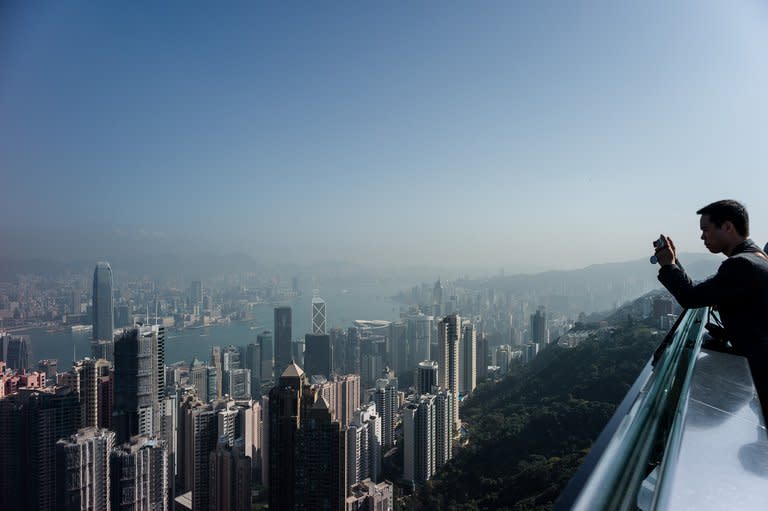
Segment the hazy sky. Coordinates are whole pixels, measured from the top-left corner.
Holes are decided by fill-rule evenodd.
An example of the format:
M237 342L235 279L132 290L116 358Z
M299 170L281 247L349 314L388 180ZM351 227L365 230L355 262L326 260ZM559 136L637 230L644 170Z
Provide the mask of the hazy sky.
M0 10L0 234L5 254L101 258L120 247L141 243L187 250L240 251L270 259L305 261L328 258L380 265L504 266L508 272L573 267L645 256L658 232L669 233L683 251L702 251L695 209L718 198L735 198L745 202L752 216L753 236L762 246L768 239L768 4L760 0L696 2L397 2L313 2L285 7L260 3L134 2L4 2Z

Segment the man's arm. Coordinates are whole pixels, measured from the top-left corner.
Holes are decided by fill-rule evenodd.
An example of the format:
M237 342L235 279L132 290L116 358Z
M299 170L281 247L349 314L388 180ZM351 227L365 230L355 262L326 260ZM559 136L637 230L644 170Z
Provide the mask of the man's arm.
M735 300L744 293L746 283L744 279L748 272L749 263L741 258L731 258L723 262L715 275L702 282L695 284L683 270L675 264L665 265L660 268L658 276L659 281L664 285L684 308L695 308L715 305L722 302Z

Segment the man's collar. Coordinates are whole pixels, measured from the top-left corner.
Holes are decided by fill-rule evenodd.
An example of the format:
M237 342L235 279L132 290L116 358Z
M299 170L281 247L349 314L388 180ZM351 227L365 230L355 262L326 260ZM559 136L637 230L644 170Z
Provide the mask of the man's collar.
M733 256L739 254L743 252L753 252L761 250L751 239L748 238L734 248L730 255Z

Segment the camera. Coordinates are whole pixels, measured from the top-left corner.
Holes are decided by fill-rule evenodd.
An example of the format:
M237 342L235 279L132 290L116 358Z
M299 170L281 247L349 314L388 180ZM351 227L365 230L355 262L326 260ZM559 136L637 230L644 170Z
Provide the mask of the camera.
M666 246L666 242L662 234L658 239L653 242L653 245L656 250L657 251L662 249ZM653 264L657 264L658 260L655 254L650 257L650 263Z

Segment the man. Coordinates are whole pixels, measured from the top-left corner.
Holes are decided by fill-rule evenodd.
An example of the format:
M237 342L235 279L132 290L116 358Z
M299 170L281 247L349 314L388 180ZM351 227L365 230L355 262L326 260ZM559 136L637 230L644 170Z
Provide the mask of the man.
M749 221L746 208L735 200L721 200L708 205L697 211L700 217L701 238L711 253L722 253L728 257L721 265L715 275L700 283L694 284L677 262L675 246L671 239L662 235L667 245L656 250L656 256L661 267L658 278L683 307L690 308L713 306L717 308L725 330L726 339L732 343L734 353L747 358L764 413L768 412L768 257L749 237Z

